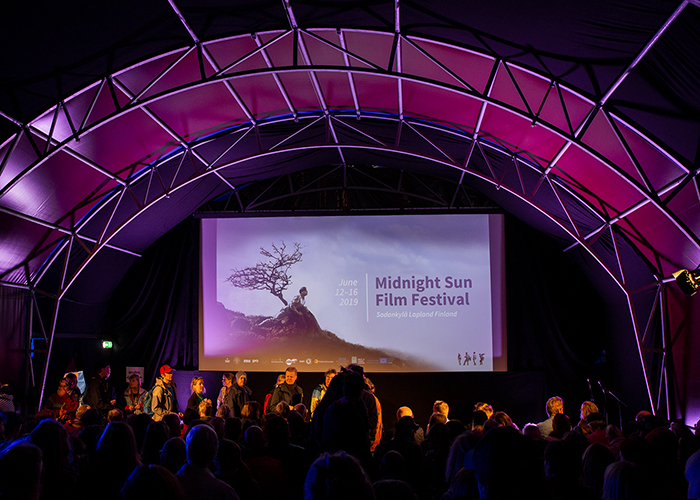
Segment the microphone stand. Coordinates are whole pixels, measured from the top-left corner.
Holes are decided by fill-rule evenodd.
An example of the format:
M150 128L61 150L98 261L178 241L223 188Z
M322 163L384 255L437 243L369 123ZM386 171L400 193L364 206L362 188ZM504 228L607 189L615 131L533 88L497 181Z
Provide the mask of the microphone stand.
M607 396L609 395L616 400L618 406L618 410L620 425L620 429L622 429L622 422L623 424L622 415L622 406L627 407L629 406L625 403L613 393L604 387L598 382L599 385L605 396L606 425L609 424L608 419L609 421L609 416L607 404Z
M590 401L595 402L593 391L591 383L590 378L587 378L587 382L589 390L590 396Z

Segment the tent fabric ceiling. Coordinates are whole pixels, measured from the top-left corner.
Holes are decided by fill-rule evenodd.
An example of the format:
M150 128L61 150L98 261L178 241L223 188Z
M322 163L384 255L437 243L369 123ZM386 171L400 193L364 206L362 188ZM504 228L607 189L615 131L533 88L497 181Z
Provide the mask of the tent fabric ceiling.
M700 5L691 1L540 2L536 5L502 1L466 5L451 0L240 2L172 0L165 2L143 2L51 4L39 12L23 4L8 5L0 40L9 50L0 81L0 283L82 300L90 295L87 276L95 275L101 252L118 252L126 266L158 237L209 200L258 180L317 166L368 164L423 172L454 171L462 183L479 185L487 197L513 197L531 206L573 247L584 248L628 296L640 287L661 286L674 270L700 263L700 195L698 189L700 133ZM628 240L652 270L647 277L627 276L622 258Z

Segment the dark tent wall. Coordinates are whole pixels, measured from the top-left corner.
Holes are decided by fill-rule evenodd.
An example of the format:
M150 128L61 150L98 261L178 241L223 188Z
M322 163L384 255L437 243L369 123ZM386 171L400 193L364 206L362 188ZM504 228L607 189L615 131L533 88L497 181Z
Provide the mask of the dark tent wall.
M101 321L90 335L58 335L49 369L49 380L55 380L63 374L68 366L85 371L87 376L98 369L100 363L111 363L115 385L126 386L125 366L141 366L146 369L147 379L143 385L152 385L159 365L169 363L176 368L193 370L197 368L199 328L198 320L199 300L199 242L198 221L189 218L157 240L129 269L104 307L106 311ZM102 340L113 341L113 349L103 349ZM54 391L49 383L47 395Z
M115 342L114 360L123 364L139 361L134 366L145 366L148 383L154 380L159 366L166 363L182 369L194 369L198 368L199 333L199 220L189 218L159 239L129 270L115 291L105 317L103 336Z
M636 399L627 402L631 412L647 407L639 370L630 369L638 358L634 350L616 350L614 332L608 318L609 308L586 276L556 242L509 215L506 220L506 236L508 355L508 373L487 373L369 374L391 407L405 405L416 407L421 415L435 398L447 400L455 413L466 419L476 401L485 400L510 414L520 424L544 418L543 406L547 397L556 394L565 398L569 414L574 417L581 402L591 396L585 379L609 384L609 365L616 363L626 366L626 375L636 382ZM147 384L151 384L160 365L167 362L179 370L193 371L198 369L199 219L188 219L162 237L130 268L111 299L103 330L91 344L94 348L78 361L88 372L94 360L107 358L112 364L115 383L123 385L122 375L126 366L145 366ZM275 381L277 373L261 373L250 375L250 383L261 400ZM67 348L57 347L52 362L51 374L59 374L70 361L72 344ZM319 375L302 374L308 394ZM103 339L114 341L113 350L102 350L99 343ZM219 385L220 375L207 375L211 380L210 393ZM180 398L189 396L188 383L180 382ZM602 404L602 394L594 386L596 399ZM61 339L56 346L70 341Z
M28 298L28 293L24 290L16 288L0 287L0 317L3 318L2 345L0 359L0 383L8 385L8 389L16 398L15 402L24 399L21 395L24 393L29 382L25 378L27 371L25 367L27 362L26 305Z
M684 409L685 420L688 425L696 425L700 420L700 365L697 361L700 357L700 349L697 344L698 336L700 329L700 307L697 302L697 294L691 297L685 296L678 289L670 288L668 293L675 295L675 301L669 300L673 307L683 311L671 310L665 320L669 325L669 331L666 343L673 346L673 370L685 375L669 382L671 390L675 390L679 396L678 407Z

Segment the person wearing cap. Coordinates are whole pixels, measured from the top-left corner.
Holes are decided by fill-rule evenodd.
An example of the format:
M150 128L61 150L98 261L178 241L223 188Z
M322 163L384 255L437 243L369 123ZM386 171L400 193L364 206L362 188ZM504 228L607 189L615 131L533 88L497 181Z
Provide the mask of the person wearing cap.
M116 393L114 388L108 380L112 371L108 364L102 364L96 374L89 379L83 400L83 404L88 404L91 408L99 410L105 418L107 413L116 406Z
M153 417L154 421L161 421L166 414L178 412L177 399L177 387L173 380L173 374L174 370L168 365L163 365L160 369L160 377L156 379L156 384L152 393L152 402L151 406L153 413Z

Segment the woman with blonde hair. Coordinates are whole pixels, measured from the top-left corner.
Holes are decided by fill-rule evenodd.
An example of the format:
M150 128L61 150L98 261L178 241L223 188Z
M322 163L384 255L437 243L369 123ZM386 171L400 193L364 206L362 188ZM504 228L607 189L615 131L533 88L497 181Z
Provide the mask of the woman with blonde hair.
M197 377L197 376L192 379L191 385L192 393L187 403L187 409L194 409L199 415L200 404L204 402L208 401L211 406L211 401L204 397L206 390L204 386L204 382L203 377Z
M200 402L198 409L199 417L206 422L209 422L213 417L213 409L211 401L209 399L205 399Z
M474 411L483 411L486 415L487 419L491 418L494 412L493 408L490 404L482 402L477 402L479 403L476 403Z
M584 435L589 435L592 431L590 427L587 422L587 416L593 413L598 413L598 408L596 404L592 401L584 401L581 406L580 411L580 421L575 429Z

